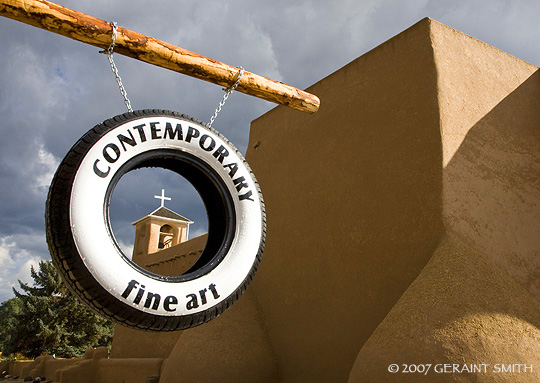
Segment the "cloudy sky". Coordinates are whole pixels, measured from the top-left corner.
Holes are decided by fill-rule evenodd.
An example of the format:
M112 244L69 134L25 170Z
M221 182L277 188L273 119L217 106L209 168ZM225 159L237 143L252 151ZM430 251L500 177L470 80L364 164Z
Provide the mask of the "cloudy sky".
M420 20L428 16L536 65L540 65L540 2L536 0L381 0L290 1L234 0L229 1L139 0L60 0L59 4L105 20L117 21L119 25L250 71L304 89ZM58 164L80 136L103 120L124 112L125 107L105 56L98 53L98 49L0 16L0 34L2 42L0 63L0 302L10 298L18 279L28 282L30 266L49 257L44 232L44 207L50 182ZM130 223L158 207L160 202L152 197L163 189L171 199L166 206L193 220L192 236L206 232L205 210L195 191L182 179L163 170L138 170L123 177L113 196L111 211L115 235L128 253L134 233ZM157 108L175 110L208 122L223 93L220 87L127 58L115 54L115 59L134 109ZM235 92L213 125L245 154L250 122L275 105Z

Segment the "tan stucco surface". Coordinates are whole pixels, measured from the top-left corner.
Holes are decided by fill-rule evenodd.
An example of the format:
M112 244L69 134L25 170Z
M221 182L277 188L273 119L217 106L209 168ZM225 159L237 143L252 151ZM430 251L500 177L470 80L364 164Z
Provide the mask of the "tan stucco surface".
M110 356L114 358L167 358L176 344L182 332L147 332L130 328L117 324L115 327Z
M537 67L434 21L432 27L432 38L438 75L439 98L443 149L443 215L446 229L459 235L466 242L503 268L540 301L540 202L540 74Z
M472 250L454 237L445 236L428 264L360 350L350 376L349 383L406 382L433 382L530 383L540 381L540 303L501 269L482 255ZM405 364L432 364L426 375L415 373L388 373L388 367L392 364L397 364L402 372ZM453 373L451 368L444 365L478 365L481 371ZM512 372L501 373L503 366L513 365Z
M247 290L239 301L232 306L218 318L204 325L192 329L184 330L170 356L164 363L161 373L160 382L214 382L227 383L248 382L252 383L275 382L279 381L277 364L274 352L268 341L268 337L263 324L263 319L254 296Z
M133 261L147 270L159 275L170 276L177 276L187 271L190 267L194 265L201 255L204 249L208 236L204 234L172 247L160 250L153 253L136 256L133 257Z

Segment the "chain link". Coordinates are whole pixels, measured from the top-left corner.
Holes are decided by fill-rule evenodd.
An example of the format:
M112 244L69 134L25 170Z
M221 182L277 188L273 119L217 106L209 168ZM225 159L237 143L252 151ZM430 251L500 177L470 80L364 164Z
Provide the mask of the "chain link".
M110 45L107 50L100 51L100 53L106 54L117 83L121 94L124 99L124 102L129 112L133 111L126 91L113 58L114 49L117 36L117 29L118 27L116 22L110 22L112 29L112 40ZM231 87L224 89L225 93L209 122L207 127L211 127L228 98L238 86L243 76L244 72L243 67L239 67L238 77L234 84Z
M110 45L107 50L100 51L100 53L106 54L117 83L121 94L124 98L124 102L129 112L133 112L130 101L127 96L127 93L125 89L118 71L113 59L113 55L114 51L115 43L117 36L117 29L118 27L116 22L109 22L112 27L112 41Z
M206 125L210 128L217 117L229 96L230 96L238 86L242 77L244 73L244 71L243 67L239 67L238 77L234 84L231 87L224 89L225 93L223 97L210 120L210 122Z

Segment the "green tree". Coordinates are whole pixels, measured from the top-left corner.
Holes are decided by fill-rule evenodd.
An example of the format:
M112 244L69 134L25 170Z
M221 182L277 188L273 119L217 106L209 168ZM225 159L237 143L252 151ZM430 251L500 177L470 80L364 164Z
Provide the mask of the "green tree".
M21 292L13 288L16 298L21 301L18 312L12 314L15 322L10 338L3 347L3 354L9 354L17 352L29 357L36 357L44 353L54 354L59 357L72 357L81 356L87 348L101 346L110 346L114 327L111 322L96 314L81 303L67 288L51 261L47 260L39 262L39 272L31 266L31 275L34 281L33 287L19 281Z
M16 315L21 311L22 305L22 301L18 298L12 298L6 301L5 301L0 304L0 349L5 355L5 348L7 344L10 340L15 329L17 324Z

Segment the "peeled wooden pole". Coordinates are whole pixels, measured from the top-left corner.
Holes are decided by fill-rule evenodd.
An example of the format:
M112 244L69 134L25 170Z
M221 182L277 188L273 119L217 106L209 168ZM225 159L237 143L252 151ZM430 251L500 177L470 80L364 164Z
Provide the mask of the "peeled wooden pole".
M226 87L231 86L237 78L239 69L181 48L118 26L114 52L187 75ZM112 26L107 22L44 0L0 0L0 15L92 45L105 49L109 47L112 37ZM245 71L236 90L269 101L287 106L304 112L313 113L318 110L320 103L318 97L294 87Z

